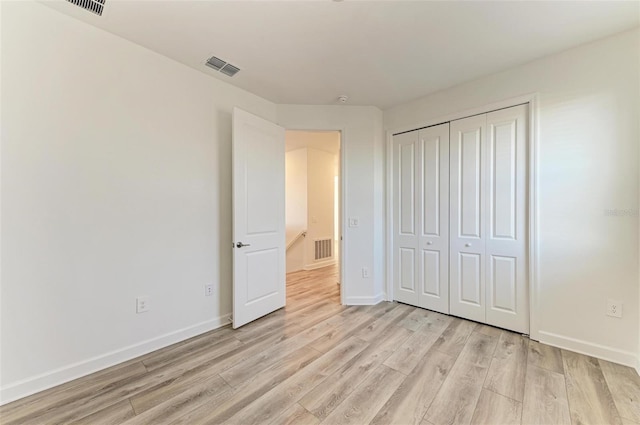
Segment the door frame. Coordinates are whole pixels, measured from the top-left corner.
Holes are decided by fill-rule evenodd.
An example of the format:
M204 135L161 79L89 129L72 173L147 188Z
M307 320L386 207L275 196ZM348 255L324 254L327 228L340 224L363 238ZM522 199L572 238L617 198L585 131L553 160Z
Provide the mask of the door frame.
M347 206L345 201L346 187L346 175L345 171L346 167L345 149L346 133L346 129L342 128L329 127L323 128L306 128L290 127L282 125L285 129L285 133L288 131L323 132L338 132L340 136L339 169L339 187L340 193L339 200L340 204L339 215L339 221L338 225L340 232L340 245L338 263L339 261L340 299L341 305L346 305L346 287L347 283L345 279L346 261L346 253L348 241L346 235L345 217L347 217Z
M398 127L386 131L386 230L386 301L394 301L393 284L394 275L393 262L393 231L394 225L393 200L395 195L393 181L393 135L404 132L411 131L497 110L528 103L528 125L527 174L528 206L527 211L528 235L527 254L528 266L529 306L530 339L539 340L539 324L537 318L538 313L539 271L539 202L538 189L539 161L538 120L539 110L538 93L534 92L477 107L463 110L420 122L413 125Z

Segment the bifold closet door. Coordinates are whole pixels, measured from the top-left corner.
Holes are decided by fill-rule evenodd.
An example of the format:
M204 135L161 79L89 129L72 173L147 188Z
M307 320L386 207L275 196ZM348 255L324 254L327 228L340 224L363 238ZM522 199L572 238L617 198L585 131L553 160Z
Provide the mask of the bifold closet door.
M529 301L527 252L528 230L527 216L527 165L528 105L522 105L493 112L487 114L487 165L488 169L486 207L487 214L486 263L487 275L486 302L486 323L529 335Z
M527 234L526 167L527 105L518 106L451 122L450 189L451 202L450 271L450 314L528 334L529 328L528 294L526 254Z
M480 322L485 322L485 224L485 199L486 175L485 171L486 155L486 115L483 114L451 122L450 165L450 221L451 225L450 246L450 312L454 315Z
M393 136L394 180L394 296L396 300L409 304L449 314L449 123Z

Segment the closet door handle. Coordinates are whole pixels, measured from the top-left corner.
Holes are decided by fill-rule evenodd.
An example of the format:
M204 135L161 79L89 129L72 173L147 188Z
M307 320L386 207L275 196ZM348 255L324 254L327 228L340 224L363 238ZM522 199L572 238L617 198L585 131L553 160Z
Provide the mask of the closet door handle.
M427 245L431 245L434 243L431 241L427 241Z
M465 247L471 247L471 243L467 243L466 242Z

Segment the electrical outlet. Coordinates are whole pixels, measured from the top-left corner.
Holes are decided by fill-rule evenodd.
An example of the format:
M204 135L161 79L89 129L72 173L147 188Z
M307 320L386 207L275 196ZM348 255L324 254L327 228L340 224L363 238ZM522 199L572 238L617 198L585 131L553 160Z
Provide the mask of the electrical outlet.
M359 217L350 217L349 220L349 227L359 227Z
M622 312L623 306L622 302L609 299L607 302L607 309L606 314L609 316L615 317L622 318Z
M367 267L363 267L362 270L362 277L365 278L369 278L369 269Z
M141 296L136 298L136 313L142 313L146 312L150 310L149 300L149 296Z
M205 296L212 296L214 293L214 284L206 284L205 287Z

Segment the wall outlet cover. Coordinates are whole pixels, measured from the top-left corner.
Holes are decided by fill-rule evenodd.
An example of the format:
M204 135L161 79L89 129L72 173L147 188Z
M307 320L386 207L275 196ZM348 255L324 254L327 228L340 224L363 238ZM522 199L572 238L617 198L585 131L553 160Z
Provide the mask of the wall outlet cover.
M136 313L142 313L146 312L150 310L149 300L149 296L141 296L136 298Z
M622 318L623 309L623 305L621 301L620 301L609 299L607 302L607 307L606 314L609 316L613 317Z

